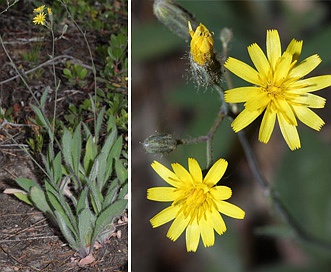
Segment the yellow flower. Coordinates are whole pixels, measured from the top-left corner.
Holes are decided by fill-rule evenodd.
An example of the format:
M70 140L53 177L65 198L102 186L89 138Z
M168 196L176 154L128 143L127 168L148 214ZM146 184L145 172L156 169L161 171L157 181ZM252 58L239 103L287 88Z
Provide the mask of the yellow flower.
M256 68L255 69L245 63L231 57L226 61L225 67L233 73L254 85L249 87L241 87L232 89L225 92L225 101L231 103L238 103L245 102L244 106L245 108L236 118L232 124L232 128L236 132L240 131L256 119L260 114L264 113L259 132L259 141L266 143L269 141L277 118L281 131L286 142L292 151L301 147L300 140L297 129L298 124L296 118L308 126L319 131L324 124L323 120L309 108L323 108L325 104L326 100L319 96L310 93L331 86L331 75L326 75L313 77L306 79L302 78L318 66L321 60L317 54L313 55L298 63L298 59L301 53L303 41L292 40L283 54L281 52L281 45L279 35L277 30L268 30L267 33L266 45L267 55L266 57L261 48L255 43L248 47L248 52L252 61Z
M48 15L51 15L52 13L52 9L48 7L47 9Z
M45 7L45 5L43 5L39 7L34 9L33 12L36 13L40 13L44 11Z
M213 54L213 47L214 41L212 37L212 34L201 22L194 32L192 29L192 27L190 22L188 22L189 32L190 35L192 39L191 38L190 47L190 52L195 62L199 64L200 65L204 65L208 62L209 62Z
M176 162L172 164L173 172L161 164L155 161L152 163L152 167L157 173L162 178L173 187L156 187L148 189L147 194L147 199L162 202L172 202L171 206L163 210L150 220L151 223L154 228L164 224L174 219L167 233L167 237L174 241L179 237L186 228L186 250L196 252L201 235L205 248L214 245L214 230L220 235L226 231L226 226L220 213L239 219L243 219L245 215L244 211L238 207L225 201L231 197L232 193L231 188L224 186L216 186L217 183L224 174L228 164L226 160L220 159L212 166L205 177L203 178L201 169L197 161L189 157L188 162L189 171Z
M36 24L46 25L45 24L45 18L46 16L44 12L37 14L33 19L33 23Z

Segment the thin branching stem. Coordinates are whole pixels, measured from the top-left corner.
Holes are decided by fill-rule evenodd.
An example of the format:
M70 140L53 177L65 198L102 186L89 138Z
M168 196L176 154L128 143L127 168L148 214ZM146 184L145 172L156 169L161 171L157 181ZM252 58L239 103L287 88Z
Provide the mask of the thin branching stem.
M206 135L188 139L185 139L177 140L177 144L184 144L186 145L191 144L195 144L199 143L206 142L206 158L207 162L206 169L210 168L213 163L213 155L212 142L216 132L221 123L228 112L228 107L226 103L224 101L224 97L222 87L218 84L216 84L213 86L215 90L217 90L220 96L221 104L220 110L214 121L207 134Z
M82 35L84 39L84 41L88 50L91 61L92 70L94 79L94 103L96 106L97 92L97 80L96 69L93 56L92 51L90 47L89 43L86 36L86 32L81 29L81 28L74 19L71 14L66 4L62 0L58 0L63 6L68 14L71 20L75 26ZM94 125L95 135L97 135L97 124L96 119L97 121L97 115L96 111L93 111L94 119L95 120Z
M293 217L280 198L277 192L272 188L268 182L263 176L254 153L243 130L237 133L240 142L245 154L247 161L255 179L262 188L266 196L271 198L275 207L282 217L284 221L288 223L302 240L306 241L326 249L331 250L331 243L324 240L322 240L303 229L298 221Z

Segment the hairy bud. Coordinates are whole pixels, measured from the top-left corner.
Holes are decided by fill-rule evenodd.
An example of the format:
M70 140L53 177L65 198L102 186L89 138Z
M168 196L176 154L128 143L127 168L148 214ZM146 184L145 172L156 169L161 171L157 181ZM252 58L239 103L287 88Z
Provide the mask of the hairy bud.
M191 37L190 48L190 66L193 79L198 85L206 87L212 85L220 83L222 73L221 69L221 65L215 54L213 49L214 41L212 36L213 34L201 23L194 31L189 20L188 25L189 33Z
M155 0L153 7L154 13L157 18L161 22L166 26L173 32L180 37L184 39L189 39L189 34L187 31L187 21L191 21L195 28L198 25L192 14L178 4L171 0Z
M144 148L147 153L153 153L151 154L158 153L169 153L174 150L175 150L177 146L177 142L173 137L171 134L161 133L157 133L150 136L144 140L143 145Z

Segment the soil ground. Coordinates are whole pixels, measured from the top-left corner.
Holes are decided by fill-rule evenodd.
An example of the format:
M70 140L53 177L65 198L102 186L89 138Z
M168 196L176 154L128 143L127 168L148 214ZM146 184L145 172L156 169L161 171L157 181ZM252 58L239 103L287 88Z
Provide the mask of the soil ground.
M12 109L11 120L10 124L6 124L0 118L0 271L7 271L127 271L128 267L128 229L126 212L115 222L116 232L111 235L105 244L96 249L94 255L95 261L86 267L78 266L79 257L66 243L58 229L50 224L41 212L9 195L2 193L4 189L16 187L14 177L25 177L40 181L41 176L37 169L26 154L19 149L17 144L26 144L26 138L31 136L31 131L27 125L32 112L29 105L33 99L30 93L19 79L13 79L15 72L6 55L4 49L0 46L0 108L5 110ZM33 50L35 37L40 37L44 39L38 58L38 63L44 63L49 59L48 55L51 51L51 43L50 36L40 30L40 26L34 26L31 20L32 8L27 1L20 1L15 7L0 15L0 32L5 46L13 60L23 73L32 68L31 63L24 60L23 56ZM55 56L61 56L56 64L56 76L62 80L57 99L58 114L57 118L61 118L63 114L68 108L69 102L77 105L93 91L93 77L87 79L88 83L82 88L67 85L62 72L65 62L69 56L80 61L88 66L90 64L86 47L79 33L73 26L69 25L66 38L57 42ZM45 65L38 70L40 77L34 72L25 78L37 97L39 97L46 86L53 86L54 79L51 65ZM103 41L109 42L110 33L99 33L87 32L87 38L93 50ZM51 98L47 102L47 108L51 111L55 101ZM102 60L95 58L97 69L102 67ZM127 24L127 18L124 14L122 19L118 23ZM123 85L119 78L114 78L114 83ZM0 4L0 12L6 9L5 4ZM12 141L14 137L16 144Z

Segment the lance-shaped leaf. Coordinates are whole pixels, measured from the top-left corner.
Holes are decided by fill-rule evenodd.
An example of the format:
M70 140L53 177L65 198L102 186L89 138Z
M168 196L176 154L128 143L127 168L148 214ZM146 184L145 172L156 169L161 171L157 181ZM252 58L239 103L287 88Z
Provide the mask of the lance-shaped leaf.
M119 215L123 212L127 205L127 200L122 199L115 202L103 211L100 214L97 219L92 238L92 242L93 244L98 237L98 236L103 230L108 225L113 222L114 217Z

